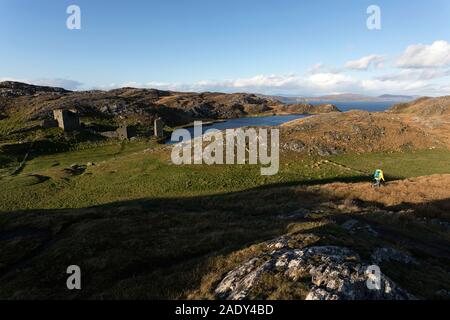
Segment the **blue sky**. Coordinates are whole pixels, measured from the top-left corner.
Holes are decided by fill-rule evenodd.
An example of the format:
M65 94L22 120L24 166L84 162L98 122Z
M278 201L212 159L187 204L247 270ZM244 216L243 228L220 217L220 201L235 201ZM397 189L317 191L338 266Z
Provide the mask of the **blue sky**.
M446 0L411 1L399 0L348 0L344 1L328 0L303 1L299 0L141 0L119 1L93 0L0 0L0 79L11 79L40 84L60 85L70 89L111 88L125 85L189 91L215 90L228 92L239 91L309 95L349 92L372 94L395 93L441 95L450 90L448 83L450 71L450 2ZM70 30L66 28L67 7L74 4L81 8L81 30ZM370 30L366 27L367 7L374 4L381 8L381 30Z

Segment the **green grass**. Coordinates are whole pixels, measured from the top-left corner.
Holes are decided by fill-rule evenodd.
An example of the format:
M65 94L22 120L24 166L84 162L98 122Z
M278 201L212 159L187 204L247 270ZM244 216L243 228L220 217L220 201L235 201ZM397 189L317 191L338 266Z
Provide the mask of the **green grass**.
M433 150L419 151L414 151L402 153L369 153L361 155L354 154L337 156L330 159L344 165L366 172L373 172L377 168L383 168L385 172L388 176L392 176L400 178L408 178L428 175L433 174L441 174L450 173L450 152L446 150L437 149Z
M324 163L319 166L313 166L317 161L310 158L297 157L292 155L283 157L278 175L266 177L260 175L260 166L208 166L204 165L178 166L172 165L168 153L159 151L147 153L141 151L148 147L148 142L136 142L132 143L116 144L96 148L38 157L28 161L21 174L15 177L9 177L1 179L2 189L0 193L0 210L9 211L28 209L79 208L121 201L142 199L188 197L231 193L271 185L315 184L339 180L350 181L371 180L371 173L381 160L387 177L405 178L438 173L450 173L450 151L434 150L410 153L371 154L331 157L330 160L367 172L367 176L355 171L342 169L329 163ZM72 164L85 165L89 162L96 163L94 167L88 167L84 174L73 176L63 171ZM48 179L37 179L36 176L48 177Z
M340 181L370 181L372 172L381 160L388 177L409 177L439 173L450 173L450 151L433 150L410 153L391 153L337 156L328 159L360 171L344 169L318 158L299 157L293 154L283 155L279 174L272 177L260 176L260 166L175 166L171 164L169 152L157 148L152 152L143 152L153 144L147 141L135 141L37 157L29 160L20 175L0 178L0 298L142 298L165 299L193 297L211 298L211 288L224 274L251 256L250 246L289 232L314 233L321 237L320 244L342 245L355 249L365 258L378 246L399 246L399 239L379 239L362 234L350 235L332 220L336 212L311 215L307 223L278 218L301 208L314 208L330 202L325 195L311 193L292 186ZM449 263L448 259L437 259L424 249L406 242L405 249L415 253L425 264L409 275L388 266L389 275L416 295L432 298L438 289L450 289L445 276ZM416 222L390 221L382 216L370 218L375 222L389 224L401 240L415 238L425 247L448 240L446 236ZM252 298L303 298L308 290L301 282L295 284L267 275L252 294ZM72 264L79 264L83 271L83 290L78 293L65 290L66 268ZM96 163L80 175L71 175L63 170L72 164L85 165L89 162ZM412 276L425 275L422 280L410 280Z
M87 164L88 162L97 163L108 160L112 160L117 157L141 151L152 146L152 142L144 140L145 141L133 142L124 142L114 141L105 143L101 142L97 143L85 143L74 146L80 150L39 156L28 161L26 166L23 171L24 174L28 174L33 173L38 174L49 169L57 167L67 167L73 164Z
M9 116L9 117L0 121L0 140L3 139L7 139L11 132L30 127L37 124L38 123L37 121L31 122L27 122L23 119L25 119L25 115L21 113L14 113L10 115Z

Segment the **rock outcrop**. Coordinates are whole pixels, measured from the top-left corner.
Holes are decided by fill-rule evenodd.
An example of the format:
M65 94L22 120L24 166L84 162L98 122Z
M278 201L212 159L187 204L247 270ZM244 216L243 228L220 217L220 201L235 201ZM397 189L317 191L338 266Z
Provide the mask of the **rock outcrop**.
M61 94L68 93L71 92L62 88L43 86L37 86L19 82L9 81L0 82L0 97L13 97L26 96L38 94Z
M305 114L319 114L335 112L341 112L335 105L331 104L320 104L316 105L304 103L298 104L284 104L273 107L273 110L279 113Z
M242 117L247 115L258 114L271 111L273 107L281 102L244 93L227 94L223 93L187 93L167 91L153 89L123 88L106 91L93 90L72 92L64 89L38 86L15 82L0 82L0 112L5 114L20 113L25 120L42 120L51 118L52 109L63 108L77 109L81 116L98 117L105 119L127 119L129 123L151 122L156 118L161 118L169 125L174 126L189 123L197 119L226 119Z
M305 248L293 248L289 246L290 236L285 236L266 243L268 252L252 258L227 274L217 286L214 292L219 299L239 300L246 299L251 291L258 283L264 274L279 275L293 282L300 281L307 281L306 285L310 289L305 299L310 300L376 300L385 299L394 300L415 299L415 297L404 290L382 273L375 280L372 271L372 262L368 263L363 262L358 254L347 248L335 246L318 246L310 244L318 240L315 235L303 235ZM376 262L386 257L378 251L374 255Z
M20 113L23 120L41 120L50 119L53 109L76 109L81 116L115 120L126 120L131 124L151 122L156 118L161 118L170 126L184 125L198 119L227 119L243 117L248 115L282 113L309 114L325 113L339 111L334 105L314 105L306 104L286 105L277 100L246 93L234 93L230 94L209 92L201 93L188 93L168 91L153 89L131 88L123 88L106 91L95 90L87 91L70 91L60 88L38 86L16 82L9 81L0 83L0 113L5 114Z
M383 112L373 113L362 111L349 111L351 112L338 113L334 112L292 121L282 125L281 144L281 149L313 155L326 156L352 152L376 152L393 151L397 152L441 147L445 145L445 141L430 133L428 128L408 121L401 116Z
M411 114L419 116L433 116L450 115L450 96L441 97L435 98L424 97L408 103L401 103L394 106L388 111L391 113L396 113Z

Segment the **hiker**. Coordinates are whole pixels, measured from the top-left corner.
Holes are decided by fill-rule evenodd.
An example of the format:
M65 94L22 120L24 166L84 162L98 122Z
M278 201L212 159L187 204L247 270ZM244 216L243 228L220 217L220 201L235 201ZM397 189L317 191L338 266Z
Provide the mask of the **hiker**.
M382 183L386 182L385 181L384 174L383 170L379 169L378 168L375 172L374 177L375 182L374 185L376 187L380 187Z

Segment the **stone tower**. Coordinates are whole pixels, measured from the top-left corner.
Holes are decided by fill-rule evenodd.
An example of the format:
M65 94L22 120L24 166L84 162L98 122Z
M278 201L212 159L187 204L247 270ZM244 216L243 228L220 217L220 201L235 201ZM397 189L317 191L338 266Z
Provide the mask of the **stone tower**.
M136 136L136 130L133 128L127 125L122 125L116 130L117 136L120 140L125 140L130 139L135 136Z
M154 122L154 135L157 137L163 137L164 135L164 123L161 118L156 118Z
M62 109L55 109L57 110L53 110L54 119L58 122L58 126L64 130L65 131L72 131L76 130L80 128L80 124L79 117L77 113L70 110Z

